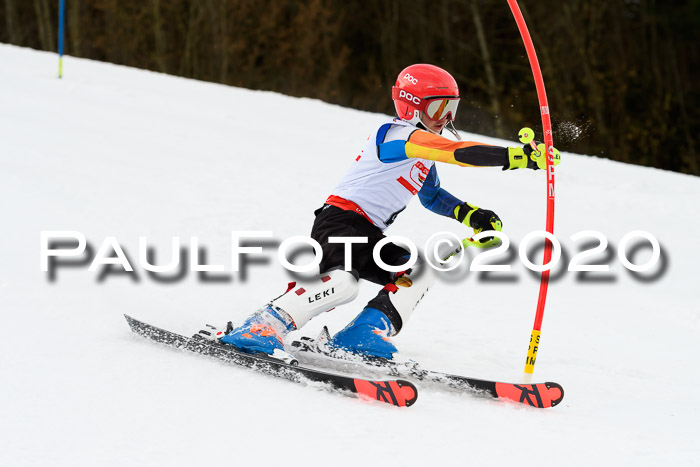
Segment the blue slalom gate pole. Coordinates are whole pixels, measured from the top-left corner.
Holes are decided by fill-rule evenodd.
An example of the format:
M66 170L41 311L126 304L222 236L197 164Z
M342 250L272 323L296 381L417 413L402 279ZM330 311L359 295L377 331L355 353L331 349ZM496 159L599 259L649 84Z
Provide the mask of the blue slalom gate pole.
M59 0L59 14L58 37L58 48L59 60L58 77L62 79L62 69L63 47L64 30L65 14L65 0Z

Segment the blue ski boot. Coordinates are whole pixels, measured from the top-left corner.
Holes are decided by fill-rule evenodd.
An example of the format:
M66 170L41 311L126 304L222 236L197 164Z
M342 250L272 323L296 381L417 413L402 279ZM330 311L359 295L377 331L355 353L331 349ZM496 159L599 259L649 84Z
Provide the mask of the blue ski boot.
M286 361L292 357L284 351L283 338L289 332L295 329L293 322L289 315L279 308L269 305L248 318L240 327L234 329L221 339L221 342L235 347L240 351L252 354L261 353Z
M383 312L369 306L364 308L358 316L342 330L336 334L328 343L329 346L371 358L376 357L390 360L397 349L388 338L392 328L389 320Z

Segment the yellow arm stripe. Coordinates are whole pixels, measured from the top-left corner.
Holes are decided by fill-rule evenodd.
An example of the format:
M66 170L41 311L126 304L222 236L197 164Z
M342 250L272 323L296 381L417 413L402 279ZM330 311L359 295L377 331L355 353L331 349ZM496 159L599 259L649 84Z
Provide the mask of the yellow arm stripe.
M455 158L455 150L463 148L467 148L475 146L487 146L481 143L464 141L460 142L455 142L442 137L422 130L417 130L411 135L405 145L405 153L408 158L418 158L448 163L466 167L481 167L457 161Z

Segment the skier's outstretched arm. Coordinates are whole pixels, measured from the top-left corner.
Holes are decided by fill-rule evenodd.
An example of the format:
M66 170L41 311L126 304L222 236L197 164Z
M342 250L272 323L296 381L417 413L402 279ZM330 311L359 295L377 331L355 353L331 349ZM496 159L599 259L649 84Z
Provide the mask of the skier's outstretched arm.
M501 167L505 170L520 168L526 168L537 169L537 164L530 159L524 148L520 147L500 147L477 142L465 141L456 142L424 130L415 130L406 141L398 140L377 145L380 160L387 163L396 162L410 158L418 158L454 164L469 167Z

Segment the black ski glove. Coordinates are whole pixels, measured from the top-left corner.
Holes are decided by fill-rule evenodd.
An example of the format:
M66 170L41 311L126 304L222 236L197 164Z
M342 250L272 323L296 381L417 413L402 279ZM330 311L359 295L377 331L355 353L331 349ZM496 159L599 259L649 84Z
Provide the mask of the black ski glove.
M466 203L462 203L456 207L454 211L455 217L458 221L472 228L476 234L484 231L491 230L502 231L502 222L498 215L492 211L479 208ZM481 242L489 241L494 237L489 237L481 240Z

